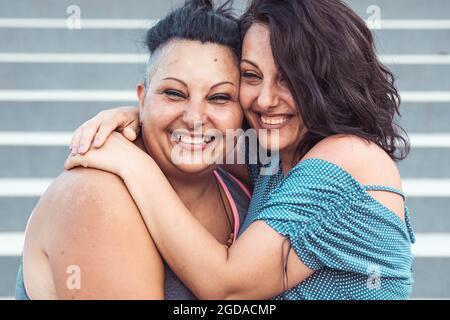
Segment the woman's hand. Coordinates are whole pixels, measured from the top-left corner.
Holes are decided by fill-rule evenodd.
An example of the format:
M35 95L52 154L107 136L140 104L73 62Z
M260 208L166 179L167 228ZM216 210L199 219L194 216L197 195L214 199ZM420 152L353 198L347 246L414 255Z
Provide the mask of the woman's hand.
M104 144L102 148L95 149L83 155L79 154L73 155L71 153L65 163L65 169L69 170L76 167L93 168L109 172L117 175L124 179L128 168L132 168L136 169L142 163L147 163L151 160L150 156L132 142L128 140L121 134L117 132L112 132Z
M101 148L110 134L116 130L120 132L130 141L134 141L140 133L139 114L139 109L136 107L120 107L115 109L105 110L100 112L93 118L87 121L78 128L73 135L70 147L72 155L81 154L86 154L93 143L93 148Z

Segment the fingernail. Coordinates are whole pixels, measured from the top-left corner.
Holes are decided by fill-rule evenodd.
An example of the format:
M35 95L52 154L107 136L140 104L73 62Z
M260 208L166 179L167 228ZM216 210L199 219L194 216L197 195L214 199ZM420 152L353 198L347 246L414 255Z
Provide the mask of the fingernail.
M70 154L75 155L78 153L78 149L77 146L73 146L72 151L73 152Z
M82 146L81 144L78 150L79 153L84 153L85 151L85 147L82 143Z
M100 141L97 137L94 142L94 147L98 147L100 145Z
M69 150L72 150L73 145L71 143L69 146Z

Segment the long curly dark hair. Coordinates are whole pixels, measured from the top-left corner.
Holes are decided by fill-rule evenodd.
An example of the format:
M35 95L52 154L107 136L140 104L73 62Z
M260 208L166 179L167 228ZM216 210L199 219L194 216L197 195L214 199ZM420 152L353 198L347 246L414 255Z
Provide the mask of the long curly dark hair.
M358 15L341 0L253 0L241 19L240 25L242 39L253 23L261 23L267 25L271 34L271 45L275 62L281 73L288 83L307 131L298 143L297 154L299 160L315 145L324 138L338 134L346 134L358 136L375 143L388 153L393 160L400 160L406 157L410 149L409 140L404 130L395 123L395 116L399 115L400 96L394 84L394 75L377 59L373 36L366 24Z

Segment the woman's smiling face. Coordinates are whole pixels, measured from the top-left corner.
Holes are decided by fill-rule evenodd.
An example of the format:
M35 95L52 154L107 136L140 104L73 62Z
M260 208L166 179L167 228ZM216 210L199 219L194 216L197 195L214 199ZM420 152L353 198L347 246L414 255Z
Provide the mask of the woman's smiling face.
M206 133L215 130L225 137L226 129L237 129L241 127L243 111L251 127L257 130L260 142L263 147L270 150L276 150L291 157L305 129L296 104L287 83L282 78L273 58L268 27L262 24L254 23L244 37L240 67L240 79L235 57L230 49L220 45L187 40L172 40L161 48L155 55L151 69L147 89L142 85L138 86L143 127L143 138L148 151L166 173L177 171L187 173L199 173L216 167L210 163L210 159L202 158L203 161L186 161L185 156L179 164L174 159L174 148L182 149L184 155L189 154L193 160L196 154L211 155L210 149L220 150L225 155L225 144L213 139ZM201 135L196 135L196 130L201 130Z
M241 65L240 64L241 74L240 101L246 117L251 127L257 130L261 145L268 150L279 150L282 154L286 152L290 153L294 152L304 128L298 109L288 86L282 77L275 63L272 53L269 28L263 24L255 23L249 29L244 38Z
M141 121L143 126L143 137L147 150L156 161L166 174L210 172L217 165L210 160L221 158L226 144L213 137L211 133L221 134L224 138L227 129L237 129L241 127L243 116L239 101L239 70L237 66L237 59L229 48L220 45L186 40L173 40L166 44L154 55L147 88L142 85L138 85L138 94L140 98ZM211 156L212 149L220 151Z

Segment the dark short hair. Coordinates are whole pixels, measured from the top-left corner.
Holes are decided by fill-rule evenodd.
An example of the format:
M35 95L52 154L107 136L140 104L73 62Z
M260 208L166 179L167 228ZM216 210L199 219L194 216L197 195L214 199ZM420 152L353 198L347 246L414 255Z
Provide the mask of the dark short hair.
M261 23L267 25L270 30L271 45L275 62L281 74L288 84L307 130L306 135L298 142L297 153L299 161L316 143L329 136L339 134L355 135L377 144L395 160L404 159L408 153L410 148L407 136L399 133L405 131L395 123L395 116L399 114L400 97L394 83L394 76L377 58L372 34L365 22L349 7L342 0L253 0L241 20L241 36L243 37L253 23Z
M199 41L203 43L212 43L225 46L232 50L236 57L240 58L241 42L239 31L239 20L232 14L232 1L226 1L222 6L215 8L212 0L189 0L181 7L172 11L149 30L146 35L145 43L151 54L172 39L177 39Z

